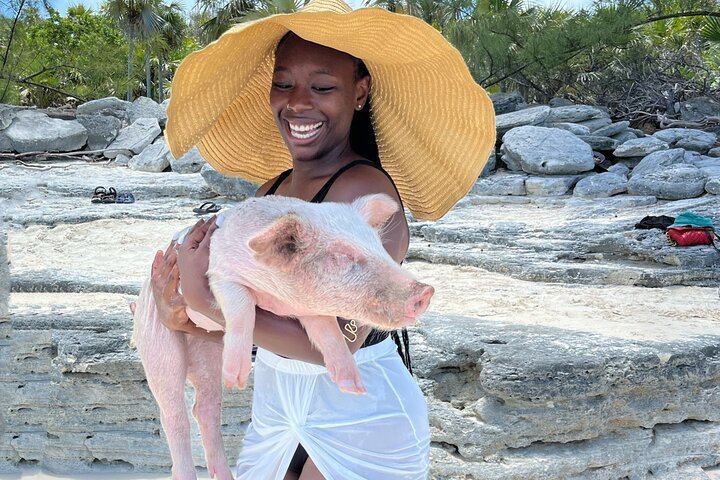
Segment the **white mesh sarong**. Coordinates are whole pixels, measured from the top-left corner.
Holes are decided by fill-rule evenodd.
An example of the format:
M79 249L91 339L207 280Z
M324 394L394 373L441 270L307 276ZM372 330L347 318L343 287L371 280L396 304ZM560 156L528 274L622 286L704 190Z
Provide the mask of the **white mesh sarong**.
M359 350L354 355L368 395L343 394L330 379L324 367L281 357L263 349L258 349L254 370L254 391L251 423L244 438L236 473L237 480L282 480L299 443L303 446L319 470L327 480L426 480L429 468L429 428L426 402L418 386L401 361L393 341L389 338L379 343Z

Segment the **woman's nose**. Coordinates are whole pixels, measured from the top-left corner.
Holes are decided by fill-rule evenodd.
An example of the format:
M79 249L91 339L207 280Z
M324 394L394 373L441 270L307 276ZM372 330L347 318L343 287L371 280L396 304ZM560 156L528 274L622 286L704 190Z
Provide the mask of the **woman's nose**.
M294 113L301 113L308 110L313 109L311 97L305 89L295 88L291 93L288 98L288 102L286 108L290 111Z

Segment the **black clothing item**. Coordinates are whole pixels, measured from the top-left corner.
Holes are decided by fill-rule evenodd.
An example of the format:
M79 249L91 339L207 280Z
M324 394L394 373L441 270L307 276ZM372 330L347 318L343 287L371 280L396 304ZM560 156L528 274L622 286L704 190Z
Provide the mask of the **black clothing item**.
M656 228L665 231L668 227L674 223L675 219L676 218L668 216L663 215L659 216L646 216L639 222L635 224L635 229L652 229Z
M370 166L379 170L386 175L392 184L400 199L399 193L391 177L378 163L362 159L351 162L338 170L323 186L310 201L312 203L322 203L333 184L344 172L357 165L365 165ZM397 346L398 352L407 368L412 374L409 352L409 339L406 328L402 328L402 340L405 348L403 349L400 343L400 338L395 330L390 333ZM309 457L303 446L299 444L287 470L300 474ZM388 337L388 332L373 329L369 334L360 349L379 343ZM268 190L265 195L273 195L281 184L291 173L292 168L281 173Z

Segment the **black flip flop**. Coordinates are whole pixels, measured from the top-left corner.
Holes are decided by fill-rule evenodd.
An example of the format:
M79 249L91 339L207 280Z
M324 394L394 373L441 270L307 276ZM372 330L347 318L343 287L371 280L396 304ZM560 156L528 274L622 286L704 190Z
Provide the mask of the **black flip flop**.
M135 199L133 194L129 192L121 192L117 194L116 203L134 203Z
M91 202L94 203L101 203L102 199L103 196L107 193L105 188L101 186L97 186L99 187L96 187L91 198Z
M102 196L99 203L115 203L116 201L117 193L114 187L109 187L106 193L102 195Z
M199 207L194 208L192 211L198 215L202 215L216 213L220 211L222 207L219 206L213 202L205 202Z

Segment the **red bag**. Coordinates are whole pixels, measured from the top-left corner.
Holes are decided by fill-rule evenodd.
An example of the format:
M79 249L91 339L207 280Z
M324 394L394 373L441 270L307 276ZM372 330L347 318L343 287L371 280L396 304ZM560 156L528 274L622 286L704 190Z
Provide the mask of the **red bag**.
M679 246L711 245L716 248L713 240L717 237L712 227L695 227L689 226L687 227L671 227L666 230L667 237L671 244Z

